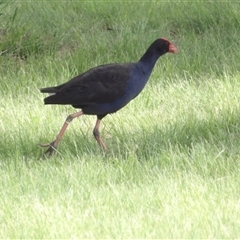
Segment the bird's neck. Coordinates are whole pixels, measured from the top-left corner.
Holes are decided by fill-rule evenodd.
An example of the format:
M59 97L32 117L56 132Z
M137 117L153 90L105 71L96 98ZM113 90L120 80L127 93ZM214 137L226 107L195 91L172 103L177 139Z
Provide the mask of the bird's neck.
M150 71L154 68L155 64L160 56L162 55L161 53L153 49L149 48L141 58L140 57L139 63L143 66L145 71Z

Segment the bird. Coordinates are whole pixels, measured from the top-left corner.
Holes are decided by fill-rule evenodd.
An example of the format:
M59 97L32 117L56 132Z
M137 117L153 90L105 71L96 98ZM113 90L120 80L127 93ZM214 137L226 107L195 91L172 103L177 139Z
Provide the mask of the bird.
M134 62L120 63L111 63L102 65L92 68L62 84L57 86L42 88L40 89L41 93L49 93L48 97L44 98L44 104L49 105L47 104L71 105L73 108L80 109L79 111L69 115L66 119L62 127L55 140L50 143L44 144L40 144L41 147L48 147L45 153L51 156L53 156L62 137L70 122L74 119L83 115L96 115L97 117L96 123L93 129L93 134L96 140L103 150L107 152L107 147L101 137L99 129L101 121L106 115L117 112L137 96L143 89L146 84L159 57L167 53L177 53L178 51L175 45L165 38L158 38L150 45L138 61Z

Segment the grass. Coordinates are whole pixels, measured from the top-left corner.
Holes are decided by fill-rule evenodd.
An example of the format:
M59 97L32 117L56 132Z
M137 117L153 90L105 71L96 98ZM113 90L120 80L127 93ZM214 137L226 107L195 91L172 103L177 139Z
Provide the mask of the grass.
M239 101L240 97L238 40L240 36L238 29L240 4L232 1L218 2L124 2L120 3L102 2L84 2L68 1L60 4L54 1L34 2L5 2L0 4L0 67L1 71L0 90L1 101L0 108L0 181L2 185L0 203L0 238L207 238L239 238L240 188L239 166L240 150ZM37 144L53 140L67 116L75 111L71 106L44 106L39 88L62 83L79 73L100 63L136 61L152 41L161 35L174 42L180 50L178 55L168 54L159 60L149 82L143 92L125 108L104 118L100 131L110 151L105 156L91 135L96 119L91 116L83 116L71 123L58 149L59 153L51 159L42 158L43 150Z

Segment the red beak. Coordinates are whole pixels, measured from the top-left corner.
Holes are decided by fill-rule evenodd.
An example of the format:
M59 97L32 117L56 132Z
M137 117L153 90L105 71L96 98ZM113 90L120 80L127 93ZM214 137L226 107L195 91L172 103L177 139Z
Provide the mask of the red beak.
M168 40L165 38L160 38L168 42L169 44L169 48L168 52L173 53L177 53L178 51L176 47Z
M176 47L171 43L170 43L169 47L169 51L167 52L173 53L177 53L178 51Z

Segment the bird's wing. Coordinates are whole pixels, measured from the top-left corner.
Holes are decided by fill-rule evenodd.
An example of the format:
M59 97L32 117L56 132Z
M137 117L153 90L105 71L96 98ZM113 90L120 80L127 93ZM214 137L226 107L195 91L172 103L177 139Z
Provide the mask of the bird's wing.
M54 95L48 97L44 100L46 104L61 104L82 105L98 103L109 103L114 101L120 97L124 95L125 89L130 76L132 64L108 64L93 68L86 72L55 88L56 90Z

